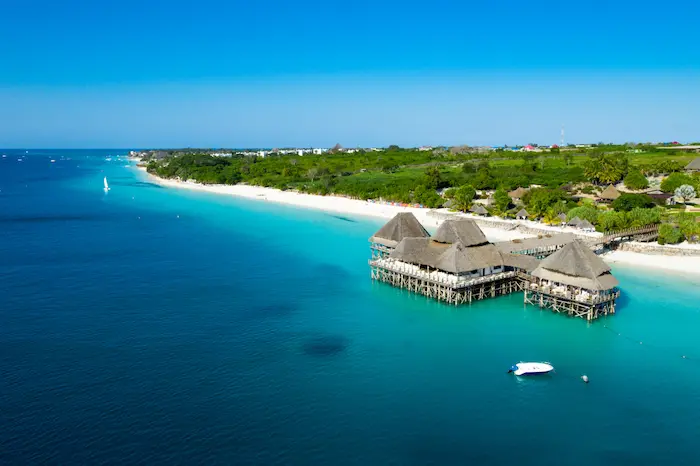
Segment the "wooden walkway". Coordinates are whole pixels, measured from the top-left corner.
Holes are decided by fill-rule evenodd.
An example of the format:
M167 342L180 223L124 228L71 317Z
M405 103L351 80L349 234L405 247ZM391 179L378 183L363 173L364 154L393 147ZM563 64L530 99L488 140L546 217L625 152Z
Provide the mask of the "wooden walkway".
M659 224L651 225L623 230L610 231L606 232L602 238L596 240L596 244L608 245L614 242L619 242L625 240L650 241L658 237L658 232Z

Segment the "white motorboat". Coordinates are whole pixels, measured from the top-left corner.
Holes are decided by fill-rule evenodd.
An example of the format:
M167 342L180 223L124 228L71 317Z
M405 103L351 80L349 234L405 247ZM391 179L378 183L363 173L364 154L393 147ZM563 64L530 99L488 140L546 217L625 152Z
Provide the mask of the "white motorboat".
M510 368L508 372L512 372L516 375L520 376L527 375L536 375L545 374L550 372L554 370L554 368L551 364L543 362L521 362L514 365Z

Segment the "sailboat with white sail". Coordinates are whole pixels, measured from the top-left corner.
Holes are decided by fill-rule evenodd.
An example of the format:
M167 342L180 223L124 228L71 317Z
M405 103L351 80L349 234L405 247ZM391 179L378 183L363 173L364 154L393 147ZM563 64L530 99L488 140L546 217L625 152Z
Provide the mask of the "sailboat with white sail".
M104 191L106 192L110 190L110 188L108 184L107 178L105 176L104 178Z

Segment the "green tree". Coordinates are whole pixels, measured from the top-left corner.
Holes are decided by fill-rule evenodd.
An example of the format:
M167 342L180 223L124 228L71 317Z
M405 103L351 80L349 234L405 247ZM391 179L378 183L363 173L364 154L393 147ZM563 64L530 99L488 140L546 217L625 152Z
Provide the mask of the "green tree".
M426 168L425 172L426 180L426 185L434 190L438 188L440 184L441 180L441 175L440 170L438 166L431 166Z
M591 156L589 160L584 164L584 174L590 181L599 184L613 184L618 182L627 174L629 162L627 156L623 154L612 153L604 152Z
M474 186L478 189L488 189L493 187L495 181L494 180L490 173L490 169L481 167L478 171L476 175L473 180Z
M443 200L437 193L435 190L428 186L420 184L422 185L417 186L413 194L413 201L422 205L430 208L434 208L438 207L442 204Z
M493 198L496 208L501 212L505 212L511 204L511 199L505 189L501 187L496 190L493 196Z
M473 186L469 185L463 185L456 189L454 195L453 199L454 203L454 207L458 210L463 211L467 211L471 206L473 200L476 195L476 191Z
M475 173L476 171L476 166L471 162L468 161L462 164L462 169L463 173Z
M528 212L533 215L538 216L542 215L551 207L558 202L566 199L566 193L563 191L558 189L540 188L536 188L530 190L523 198L523 202L527 208Z
M652 208L648 209L644 208L635 208L627 213L627 217L629 226L635 228L659 223L661 219L661 213L663 209L657 208Z
M317 176L318 176L319 172L318 168L314 167L311 167L307 172L307 178L309 178L311 180L312 184Z
M561 223L561 219L558 217L558 213L553 209L551 208L546 211L543 217L543 221L545 224L552 225L557 225Z
M611 203L612 207L617 211L628 212L635 208L647 208L655 206L652 198L645 194L639 194L623 193Z
M648 188L649 184L647 179L640 171L635 169L636 170L630 170L627 175L624 179L624 185L629 189L636 190L640 190Z
M594 206L588 205L572 208L567 214L567 221L577 217L582 220L587 220L593 224L597 224L598 222L599 211Z
M688 175L684 173L676 172L669 175L669 176L663 179L660 185L661 190L667 193L674 193L676 189L683 185L693 185L693 179Z
M619 229L625 224L624 217L624 213L612 211L606 211L600 213L597 218L597 222L598 228L602 231L607 231Z
M676 244L681 243L684 239L683 235L679 228L677 228L670 224L663 224L659 227L659 231L658 244Z

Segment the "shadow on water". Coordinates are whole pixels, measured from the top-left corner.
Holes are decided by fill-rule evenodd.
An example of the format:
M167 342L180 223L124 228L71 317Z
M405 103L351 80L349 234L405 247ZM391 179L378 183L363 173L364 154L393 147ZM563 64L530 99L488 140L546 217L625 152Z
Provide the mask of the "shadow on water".
M334 215L330 215L331 217L347 222L353 223L357 223L358 222L354 220L343 216Z
M302 350L304 354L316 357L328 357L335 356L344 352L347 348L349 344L349 340L343 336L337 335L322 335L320 336L312 337L304 342L302 346Z
M311 270L312 278L316 280L319 283L326 285L331 285L338 286L347 282L351 275L347 270L340 266L333 264L323 263L318 265Z
M164 187L154 183L149 182L137 181L136 182L122 183L116 183L117 186L127 186L134 187L149 188L164 189L162 188Z
M615 309L616 313L620 311L621 310L623 310L629 305L630 301L628 294L621 290L619 298L617 299Z

